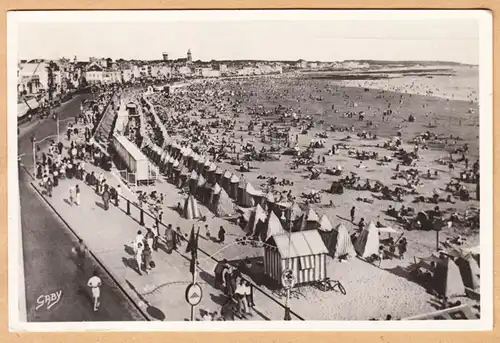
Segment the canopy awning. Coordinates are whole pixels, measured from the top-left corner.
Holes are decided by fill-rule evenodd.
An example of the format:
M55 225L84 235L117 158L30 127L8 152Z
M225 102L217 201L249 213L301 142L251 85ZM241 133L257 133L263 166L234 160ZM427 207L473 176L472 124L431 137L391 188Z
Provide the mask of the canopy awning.
M17 117L19 118L24 116L30 109L26 103L22 102L23 103L18 103L17 108Z
M33 110L34 109L38 108L39 106L39 105L38 101L34 98L27 100L26 102L29 108Z

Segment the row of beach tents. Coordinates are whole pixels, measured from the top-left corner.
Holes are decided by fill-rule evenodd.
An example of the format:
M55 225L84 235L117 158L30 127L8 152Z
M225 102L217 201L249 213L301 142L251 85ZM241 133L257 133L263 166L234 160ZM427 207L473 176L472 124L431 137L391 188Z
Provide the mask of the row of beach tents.
M318 230L323 241L331 256L336 259L341 257L348 258L358 256L365 258L378 253L380 244L380 233L395 234L399 232L391 228L379 228L371 221L362 231L354 244L352 243L351 236L347 228L344 224L339 224L334 227L326 215L319 216L312 208L307 208L302 211L297 204L293 204L288 213L288 222L292 223L289 230L293 232L309 230ZM254 208L243 212L243 219L245 223L244 230L247 235L260 238L264 242L268 241L272 236L282 234L287 232L283 226L276 209L266 211L258 203Z
M480 269L476 260L471 253L457 258L453 258L448 256L440 256L432 255L426 258L422 258L409 269L416 269L420 268L433 271L432 289L437 293L448 298L466 295L466 288L474 291L478 291L480 287ZM435 267L431 267L433 263Z
M143 148L143 151L150 160L159 167L160 172L164 174L170 182L180 188L185 188L189 193L199 197L209 197L209 194L217 194L224 191L223 196L227 195L229 198L234 200L238 206L245 207L253 207L258 203L264 206L268 202L274 203L274 197L270 194L266 195L262 191L258 190L247 180L217 166L207 157L199 155L189 148L168 143L163 149L155 145L150 145Z
M195 199L197 199L219 217L234 217L238 211L243 213L245 225L244 229L247 235L257 237L266 242L274 235L285 233L283 226L284 222L292 223L288 231L318 230L331 255L335 258L343 256L351 257L357 255L364 258L378 253L380 243L379 234L385 228L377 228L373 223L369 223L353 245L348 231L344 224L340 224L334 227L325 215L320 217L312 208L302 208L296 203L276 203L272 193L265 194L261 191L254 188L252 184L246 179L219 167L206 156L201 156L188 147L182 147L175 143L166 141L163 148L153 144L144 147L143 151L167 178L171 182L179 188L183 188L190 194L185 203L184 210L184 217L193 219L201 216ZM286 218L279 219L284 214Z

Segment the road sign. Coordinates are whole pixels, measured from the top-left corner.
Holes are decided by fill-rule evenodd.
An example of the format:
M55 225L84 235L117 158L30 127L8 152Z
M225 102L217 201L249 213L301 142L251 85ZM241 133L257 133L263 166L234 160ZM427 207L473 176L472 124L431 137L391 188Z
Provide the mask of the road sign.
M290 289L294 287L296 283L296 277L291 269L285 269L282 273L281 279L282 281L282 285L283 285L285 289Z
M192 283L186 288L186 292L185 294L186 300L191 306L195 306L199 304L202 300L203 294L201 287L196 283Z

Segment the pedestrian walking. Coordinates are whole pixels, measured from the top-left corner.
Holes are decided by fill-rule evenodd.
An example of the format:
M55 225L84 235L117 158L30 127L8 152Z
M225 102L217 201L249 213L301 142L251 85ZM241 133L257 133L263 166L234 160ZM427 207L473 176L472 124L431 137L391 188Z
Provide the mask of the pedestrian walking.
M122 193L121 186L119 185L117 185L116 190L116 204L118 207L120 199Z
M135 254L136 254L135 257L136 260L138 273L141 274L143 262L143 258L144 244L143 242L138 242L140 243L137 243Z
M358 228L360 232L364 229L365 225L365 223L364 218L361 218L358 224Z
M175 249L180 248L182 244L182 233L180 227L176 227L175 238Z
M165 230L165 244L166 252L169 254L171 254L173 249L175 248L175 242L176 244L175 237L175 232L174 232L171 224L169 224Z
M48 179L46 183L46 187L47 193L49 197L52 197L53 183L51 178L48 178Z
M207 238L209 239L210 237L210 231L208 226L206 223L205 228L205 233Z
M82 281L84 280L85 276L86 267L85 265L86 259L88 255L88 250L84 243L82 239L79 239L77 243L71 250L71 256L77 268L75 275L75 284L78 285L78 289L79 291L83 289Z
M150 246L146 243L144 246L143 253L142 251L143 256L144 266L144 270L148 275L154 264L154 263L152 259L152 251Z
M351 221L352 222L354 223L355 215L355 210L356 212L355 206L353 206L350 211Z
M152 248L155 253L158 249L159 231L159 227L155 225L152 229L153 237Z
M224 228L222 227L224 226L220 226L220 228L218 234L219 243L224 244L225 240L225 234L226 232Z
M107 185L104 189L104 192L102 194L102 198L104 206L104 210L109 210L109 208L110 194Z
M150 247L151 249L153 246L154 238L154 234L151 228L147 228L147 231L145 237L146 241L146 245Z
M70 205L72 205L74 201L74 188L72 185L69 189L69 201Z
M405 254L407 250L407 242L406 238L403 237L398 244L399 255L399 259L403 259Z
M137 233L137 235L133 243L134 248L136 248L137 247L139 243L143 243L145 238L144 237L141 230L138 230Z
M53 172L53 186L56 187L58 186L59 182L59 174L57 170L57 167Z
M76 205L79 206L80 204L80 199L81 195L80 194L80 190L79 185L76 185L75 189L76 197Z
M238 307L238 311L239 315L243 316L248 313L248 307L247 300L245 294L245 282L246 281L241 278L238 283L235 290L235 300L237 301Z
M224 259L221 261L217 262L214 272L215 284L215 288L218 289L222 289L223 281L223 272L226 267L227 263L227 261L228 260Z
M92 277L88 280L87 285L91 289L93 300L93 307L94 311L97 311L100 305L100 287L102 286L102 282L98 275L98 271L94 271Z
M247 299L247 303L249 307L249 308L253 308L255 306L254 302L253 291L253 287L251 283L247 281L245 281L245 295Z

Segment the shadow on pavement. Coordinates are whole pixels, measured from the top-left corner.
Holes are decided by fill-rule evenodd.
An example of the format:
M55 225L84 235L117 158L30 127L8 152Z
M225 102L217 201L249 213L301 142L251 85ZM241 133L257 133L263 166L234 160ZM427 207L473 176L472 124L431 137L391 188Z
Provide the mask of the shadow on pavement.
M222 306L226 304L228 300L227 296L226 296L222 294L217 295L212 293L210 293L211 300L216 304L220 306Z
M166 317L164 313L159 309L155 307L150 305L146 300L135 288L128 280L125 280L128 285L134 292L139 298L147 307L147 313L153 318L157 320L163 321Z
M104 204L98 201L95 201L95 204L100 208L104 210L105 210Z
M133 256L135 255L134 249L131 247L127 245L124 245L124 249L127 254Z
M135 271L138 275L142 275L142 274L137 268L137 263L135 259L134 258L130 258L122 257L122 261L125 266Z
M215 287L215 277L210 274L202 270L201 270L199 274L201 279L203 280L209 285L213 287Z
M161 310L157 308L152 306L148 306L147 311L148 314L152 317L156 319L161 321L165 320L166 316L165 315Z
M69 199L64 199L64 202L70 206L72 206L72 204Z
M254 307L253 306L253 311L263 319L266 321L270 321L272 320L261 312L259 311Z

